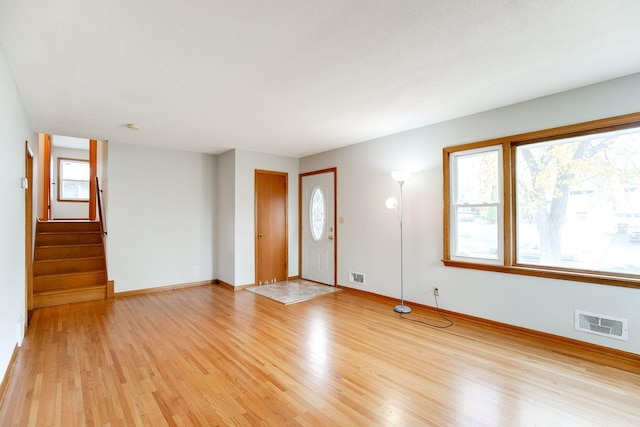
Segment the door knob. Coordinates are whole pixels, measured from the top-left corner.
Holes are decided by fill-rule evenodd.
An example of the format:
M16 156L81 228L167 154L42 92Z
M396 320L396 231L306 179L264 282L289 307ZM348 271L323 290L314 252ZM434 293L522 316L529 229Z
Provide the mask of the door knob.
M264 234L263 233L259 233L258 236L260 238L264 237Z

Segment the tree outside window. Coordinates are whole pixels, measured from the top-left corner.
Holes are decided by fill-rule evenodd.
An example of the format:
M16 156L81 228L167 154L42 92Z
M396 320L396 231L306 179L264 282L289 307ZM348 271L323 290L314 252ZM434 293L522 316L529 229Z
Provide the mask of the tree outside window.
M602 133L586 136L518 146L516 152L517 189L516 193L517 233L517 262L522 263L635 274L640 274L640 244L635 242L634 233L640 232L640 146L640 128Z
M482 269L634 287L640 287L640 113L623 116L444 149L445 197L445 265Z

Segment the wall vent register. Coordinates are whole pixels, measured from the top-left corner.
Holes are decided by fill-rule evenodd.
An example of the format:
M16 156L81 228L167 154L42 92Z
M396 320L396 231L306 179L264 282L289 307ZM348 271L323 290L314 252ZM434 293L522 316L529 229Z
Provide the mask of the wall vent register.
M364 285L365 283L365 276L363 273L351 272L353 271L349 272L349 282Z
M574 322L574 326L576 330L626 341L628 340L628 320L626 319L586 312L579 310L575 310Z

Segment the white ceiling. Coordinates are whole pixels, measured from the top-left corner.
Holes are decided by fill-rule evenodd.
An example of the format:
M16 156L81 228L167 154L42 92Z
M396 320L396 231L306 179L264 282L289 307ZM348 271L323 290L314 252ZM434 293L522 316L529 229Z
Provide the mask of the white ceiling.
M89 150L89 146L90 140L86 139L71 137L66 136L52 135L52 145L55 147L76 149L77 150Z
M21 94L34 131L216 153L235 148L298 157L619 77L640 71L640 0L321 0L188 0L100 0L0 0L0 41ZM142 128L136 132L124 126L134 122Z

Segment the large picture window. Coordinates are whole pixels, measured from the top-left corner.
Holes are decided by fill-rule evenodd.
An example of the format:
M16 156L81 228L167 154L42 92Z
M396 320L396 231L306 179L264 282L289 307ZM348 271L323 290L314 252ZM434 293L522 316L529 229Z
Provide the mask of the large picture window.
M58 158L58 201L88 201L90 189L89 183L90 177L90 168L89 161L78 159Z
M444 149L445 197L445 265L491 270L633 287L640 287L640 113Z

